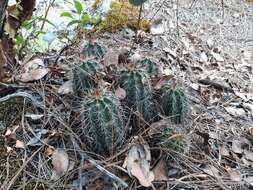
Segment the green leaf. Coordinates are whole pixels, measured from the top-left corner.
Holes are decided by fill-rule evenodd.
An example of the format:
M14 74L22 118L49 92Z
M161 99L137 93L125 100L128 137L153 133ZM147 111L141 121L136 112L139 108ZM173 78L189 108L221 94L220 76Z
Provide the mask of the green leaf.
M22 27L26 29L27 30L31 29L32 25L32 22L34 21L30 20L26 20L22 23Z
M129 0L130 3L135 6L139 6L143 4L143 3L147 1L148 0Z
M69 26L67 27L71 26L75 24L79 24L83 22L80 20L73 20L69 22L67 26Z
M76 10L78 14L81 14L83 10L82 3L81 5L80 1L75 0L74 2Z
M90 18L88 14L86 13L87 14L83 14L82 19L83 23L85 24L89 22L90 20Z
M17 35L15 39L16 39L16 45L19 45L24 43L24 39L23 36L19 35Z
M60 16L61 17L66 17L73 18L72 14L69 12L62 12Z

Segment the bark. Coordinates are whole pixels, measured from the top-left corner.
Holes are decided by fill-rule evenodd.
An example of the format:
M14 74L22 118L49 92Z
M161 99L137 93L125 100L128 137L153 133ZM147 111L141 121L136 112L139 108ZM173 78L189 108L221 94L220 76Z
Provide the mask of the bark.
M0 37L0 64L2 65L7 63L5 63L1 64L1 60L6 60L8 64L12 65L16 63L15 56L15 51L14 47L15 43L15 38L20 27L23 22L31 17L35 6L35 0L16 0L17 2L16 4L7 8L7 13L5 17L4 16L4 5L6 6L7 1L5 0L0 0L0 11L2 31ZM0 68L1 70L1 65Z
M8 4L8 0L0 0L0 38L2 36L3 26L5 15L6 9Z
M6 64L6 60L7 61L1 44L1 38L3 33L3 29L5 17L6 9L8 4L8 0L0 0L0 80L2 79L3 75L3 65Z

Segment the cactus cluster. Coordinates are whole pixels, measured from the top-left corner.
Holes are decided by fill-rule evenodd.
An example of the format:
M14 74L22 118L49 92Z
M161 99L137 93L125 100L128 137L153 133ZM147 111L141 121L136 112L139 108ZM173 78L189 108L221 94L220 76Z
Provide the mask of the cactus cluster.
M184 92L180 89L175 87L163 86L157 95L153 87L151 77L155 75L159 77L158 65L150 59L146 58L135 63L126 64L122 67L116 67L114 81L106 81L106 79L110 78L106 68L96 61L86 61L77 66L73 70L73 80L75 93L82 98L82 118L83 128L92 140L91 144L98 152L107 151L109 152L115 149L123 140L125 133L124 127L126 123L131 122L132 128L138 128L141 120L146 124L151 122L161 114L170 117L173 122L178 123L182 122L186 107L186 100ZM105 50L101 50L97 43L92 44L88 43L84 49L84 54L89 56L92 55L97 59L103 56ZM118 87L123 88L127 95L121 100L117 98L113 89L117 89ZM98 77L99 73L105 73L104 77ZM103 84L107 84L107 86L103 86Z

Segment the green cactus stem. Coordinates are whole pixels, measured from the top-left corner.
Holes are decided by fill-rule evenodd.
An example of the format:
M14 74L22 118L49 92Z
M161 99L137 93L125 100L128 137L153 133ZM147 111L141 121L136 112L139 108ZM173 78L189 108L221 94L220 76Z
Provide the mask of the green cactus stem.
M159 143L162 147L173 150L177 152L181 152L181 154L184 150L185 145L184 136L181 134L176 133L174 130L168 127L169 128L165 128L161 135L159 137Z
M181 123L185 114L187 106L186 105L186 98L183 90L179 88L175 88L163 87L162 90L162 94L160 104L162 113L166 116L170 117L173 122L176 123Z
M92 88L96 87L96 83L95 78L96 73L101 69L101 67L97 62L93 61L86 61L81 64L77 66L73 69L73 82L74 90L77 95L79 95L83 93L88 93Z
M126 92L126 105L131 109L141 114L143 118L147 121L150 121L154 116L155 108L154 110L154 105L152 101L152 95L150 87L148 83L148 79L144 84L145 77L143 72L137 69L135 64L131 64L128 66L128 70L122 72L120 76L120 85Z
M148 58L144 58L146 59L141 60L139 63L141 67L144 67L148 74L153 75L158 74L159 71L158 66L155 62Z
M85 56L88 57L102 58L105 54L106 52L106 48L102 45L96 42L90 42L84 46L83 51L82 51Z
M91 143L95 148L99 152L108 151L112 151L116 146L121 144L124 136L124 123L120 107L120 103L112 93L106 92L104 93L100 90L95 90L92 96L85 98L83 102L83 121L88 130L88 134L92 137L93 141Z

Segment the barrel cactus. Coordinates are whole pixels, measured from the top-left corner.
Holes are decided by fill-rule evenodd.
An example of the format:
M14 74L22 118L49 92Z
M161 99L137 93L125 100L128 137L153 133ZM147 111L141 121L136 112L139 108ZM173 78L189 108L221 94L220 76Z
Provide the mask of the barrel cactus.
M169 128L165 128L161 134L159 136L159 145L165 148L173 150L177 152L181 152L181 154L184 150L185 144L184 136L182 134L178 133L176 133L174 129L167 127Z
M117 99L112 93L108 92L102 92L102 90L96 89L92 94L83 100L83 114L82 112L83 119L83 123L87 132L92 139L91 145L94 146L97 151L100 152L108 151L108 152L112 151L115 147L121 143L124 136L124 123L120 107L120 103Z
M162 113L166 116L170 117L173 122L176 123L181 123L183 120L184 115L187 107L185 94L183 90L179 88L173 87L167 87L167 86L162 88L162 92L160 104Z
M87 57L92 57L101 58L105 55L106 51L106 48L102 45L96 42L90 42L86 44L83 49L83 54Z
M94 61L86 61L81 64L77 66L73 69L73 82L74 90L77 95L81 95L83 93L88 93L92 88L96 87L96 83L95 78L96 73L101 69L101 65Z
M140 67L141 67L145 68L146 72L150 75L155 75L159 73L159 69L157 64L152 60L148 58L146 58L142 60L139 62Z
M127 70L121 72L120 79L120 85L126 92L126 105L132 110L137 112L141 114L141 115L146 121L150 121L153 118L155 110L154 109L154 105L152 99L152 94L151 89L148 83L149 83L147 79L144 85L145 75L141 70L137 69L135 64L130 64Z

